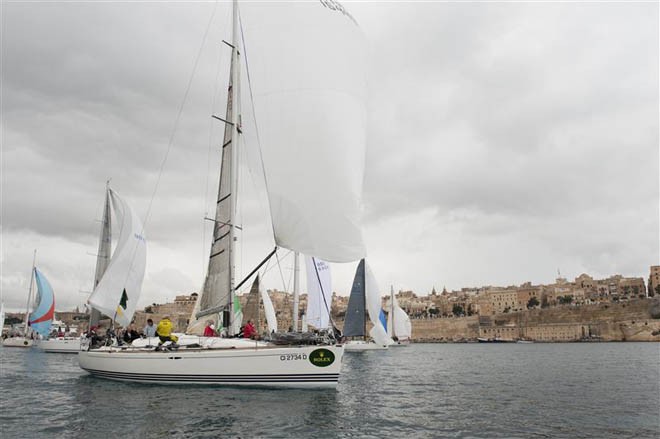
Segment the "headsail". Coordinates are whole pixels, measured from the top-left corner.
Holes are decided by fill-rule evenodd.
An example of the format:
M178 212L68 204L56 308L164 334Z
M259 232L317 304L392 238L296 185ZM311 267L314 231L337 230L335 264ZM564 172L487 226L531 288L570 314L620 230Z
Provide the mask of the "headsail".
M37 293L34 310L30 316L30 325L31 329L46 338L50 331L52 321L54 317L54 311L55 307L54 294L52 287L44 275L35 267L34 272L37 289Z
M139 297L146 267L146 240L140 219L124 200L114 191L110 190L112 204L120 226L120 234L118 240L117 247L103 276L90 297L89 302L92 307L111 317L122 326L126 326L131 322Z
M307 325L311 325L317 329L323 329L330 328L330 313L332 296L331 275L330 267L328 263L320 259L310 256L306 256L307 300L307 309L305 315Z
M350 262L364 257L365 251L359 222L365 153L366 99L366 77L365 72L366 46L363 34L347 10L336 1L315 2L273 2L245 3L241 5L241 18L244 24L247 56L250 61L250 74L275 239L276 245L333 262ZM302 53L299 42L303 39L309 50Z
M260 291L261 297L263 304L269 333L278 332L277 320L275 310L272 302L266 290L260 285Z
M389 345L393 343L393 341L387 334L386 330L381 322L380 317L382 310L382 300L378 286L374 276L369 266L365 263L365 278L366 284L365 289L366 305L370 320L373 324L373 328L369 331L371 336L377 344Z

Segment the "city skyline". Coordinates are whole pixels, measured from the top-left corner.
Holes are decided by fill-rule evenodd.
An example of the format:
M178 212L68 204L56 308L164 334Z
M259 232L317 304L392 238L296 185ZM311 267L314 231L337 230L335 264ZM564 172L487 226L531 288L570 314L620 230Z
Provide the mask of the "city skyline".
M551 283L559 269L569 280L585 272L598 279L614 274L648 279L648 267L660 262L658 204L658 69L657 4L505 3L345 3L362 28L370 48L368 143L364 187L364 232L369 262L382 289L429 291L492 284ZM210 142L211 112L224 112L213 90L215 73L228 59L216 43L223 39L228 11L225 4L155 4L7 3L3 4L2 91L2 298L7 308L19 310L25 306L33 249L38 248L37 262L54 287L57 302L70 308L83 303L92 283L103 197L106 179L145 218L149 207L147 269L140 306L200 289L205 273L210 235L207 220L217 182L218 140ZM249 178L245 181L244 229L250 232L241 251L243 275L272 248L263 200ZM333 289L348 295L356 264L333 264ZM280 288L291 279L290 255L281 271L272 268L265 282L269 288ZM172 133L200 45L200 62L176 133ZM162 177L158 177L171 135L173 143ZM210 35L201 43L210 21ZM301 42L301 54L311 49Z

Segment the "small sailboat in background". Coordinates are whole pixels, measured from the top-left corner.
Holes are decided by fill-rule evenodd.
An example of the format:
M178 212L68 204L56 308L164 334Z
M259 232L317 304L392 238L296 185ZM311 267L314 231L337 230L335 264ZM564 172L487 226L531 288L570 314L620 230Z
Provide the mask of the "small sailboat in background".
M409 317L403 309L399 305L392 286L391 287L389 306L387 322L387 333L395 343L390 346L405 346L410 344L412 336L412 325Z
M385 349L394 342L388 335L381 321L381 299L375 279L364 259L362 259L357 267L346 313L343 331L344 336L350 338L346 343L346 351L359 351ZM367 318L374 325L367 333Z
M36 257L36 249L35 251L31 275L28 297L24 331L22 335L7 338L3 342L3 346L10 347L32 347L40 337L44 338L48 336L53 318L55 305L53 289L44 275L35 267ZM36 282L36 293L34 299L33 309L30 313L30 303L32 302L33 291Z

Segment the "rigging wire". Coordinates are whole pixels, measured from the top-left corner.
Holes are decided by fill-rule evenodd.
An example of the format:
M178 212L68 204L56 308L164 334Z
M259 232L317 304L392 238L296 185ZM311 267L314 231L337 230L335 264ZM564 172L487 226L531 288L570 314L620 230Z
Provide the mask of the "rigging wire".
M139 234L143 236L145 229L150 217L153 204L161 180L165 165L169 156L184 108L191 89L193 80L195 76L203 48L207 39L211 26L217 10L218 3L216 2L208 22L199 48L195 60L191 74L181 103L176 117L173 129L168 142L165 155L161 163L155 185L148 205L146 214L142 223L142 229ZM137 252L138 246L136 245L133 250L130 266L133 266ZM129 270L124 281L124 286L127 284L130 274ZM115 323L114 318L112 323Z
M205 44L214 18L217 10L218 3L216 2L210 17L209 18L201 43L196 56L191 74L181 103L179 107L177 115L175 119L174 127L170 135L165 155L160 166L156 182L147 210L143 224L143 232L150 217L154 199L158 190L164 169L174 142L174 138L178 128L184 108L188 98L203 49Z
M248 83L248 87L250 95L250 101L253 119L254 120L257 148L259 155L259 159L266 188L268 187L268 181L265 169L259 131L254 102L254 97L249 66L247 46L245 42L245 37L240 9L240 6L238 9L241 38L244 53L246 72ZM270 204L270 200L266 196L268 209L272 216L272 210ZM273 236L275 236L274 224L271 217L271 225Z

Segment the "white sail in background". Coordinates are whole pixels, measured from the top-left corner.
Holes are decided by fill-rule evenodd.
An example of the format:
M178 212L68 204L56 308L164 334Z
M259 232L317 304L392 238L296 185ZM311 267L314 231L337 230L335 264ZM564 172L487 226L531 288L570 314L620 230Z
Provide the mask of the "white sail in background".
M410 339L412 334L412 325L409 317L405 311L400 307L394 293L391 293L390 306L387 323L387 334L391 337L397 337L397 339L402 340Z
M330 312L332 296L331 273L329 264L323 260L310 256L306 256L307 300L307 307L305 315L306 323L318 329L323 329L330 328Z
M260 283L260 292L266 318L268 326L269 333L276 332L278 331L277 320L273 304L267 292Z
M394 310L394 328L395 334L399 340L411 339L412 334L412 325L409 317L405 311L396 303Z
M110 190L113 207L120 227L120 232L116 249L104 274L89 299L89 304L121 325L126 326L131 322L139 297L146 267L146 241L140 219L124 200L120 198L116 192Z
M5 315L4 308L4 303L0 303L0 333L1 333L4 326Z
M365 260L365 290L366 308L373 326L369 333L377 344L389 345L395 343L388 335L380 320L380 315L382 307L382 301L379 289L374 276L369 266Z
M303 314L302 318L301 327L301 332L307 332L309 331L309 327L307 323L307 319L306 314Z
M365 252L359 220L365 157L366 97L366 46L363 34L349 13L336 2L246 2L241 5L241 19L245 28L246 51L250 64L250 74L275 240L277 245L331 262L350 262L364 257ZM310 49L301 52L301 40Z

